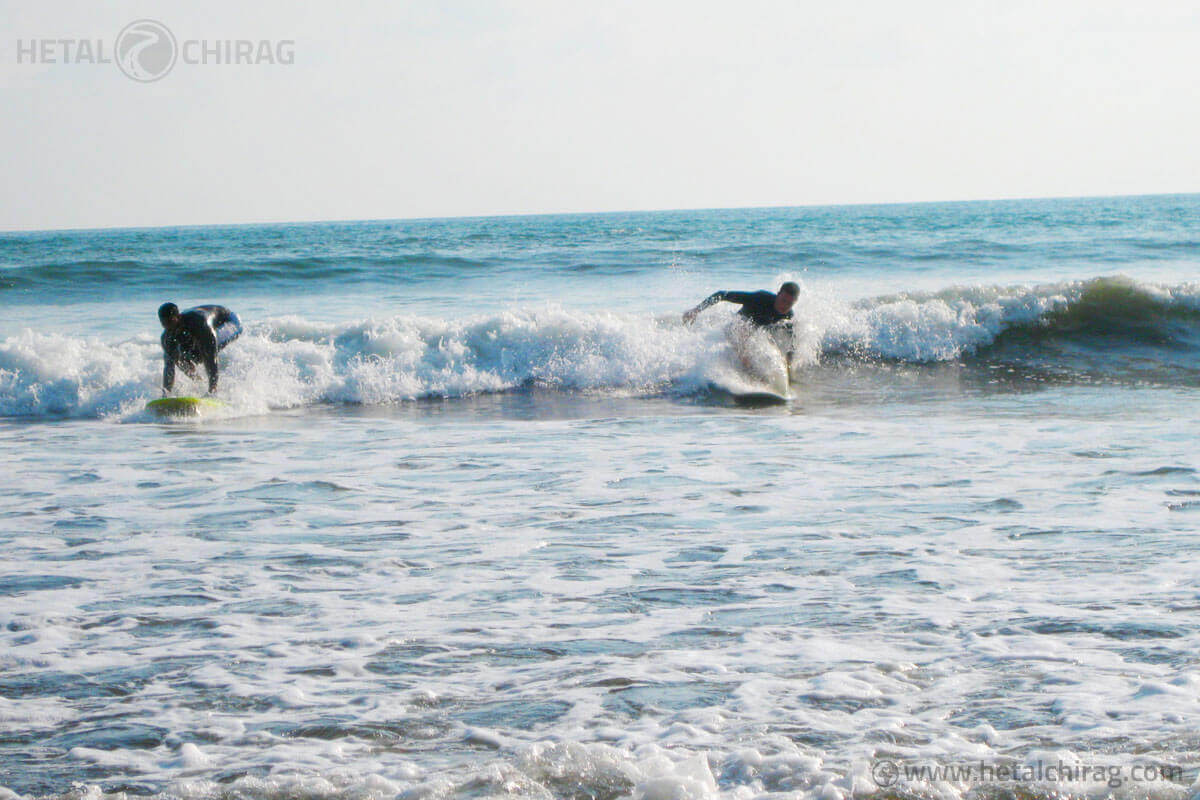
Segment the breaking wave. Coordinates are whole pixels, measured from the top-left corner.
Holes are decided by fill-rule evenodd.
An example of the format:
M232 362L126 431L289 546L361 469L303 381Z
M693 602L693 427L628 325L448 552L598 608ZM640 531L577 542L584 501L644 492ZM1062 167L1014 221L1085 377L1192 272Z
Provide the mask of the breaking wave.
M425 398L452 398L533 388L630 396L698 394L714 383L724 386L739 380L726 333L729 310L711 311L693 328L682 326L677 316L577 311L550 306L454 320L401 315L346 324L321 324L293 316L250 322L246 335L222 354L222 393L239 414L325 403L386 404ZM847 303L806 290L798 304L793 345L800 367L848 359L859 362L1011 364L1065 374L1079 373L1122 380L1136 363L1138 380L1200 385L1200 284L1156 285L1116 276L1032 287L965 286L929 293L903 293ZM122 342L27 330L0 343L0 416L131 417L157 394L162 352L152 331Z

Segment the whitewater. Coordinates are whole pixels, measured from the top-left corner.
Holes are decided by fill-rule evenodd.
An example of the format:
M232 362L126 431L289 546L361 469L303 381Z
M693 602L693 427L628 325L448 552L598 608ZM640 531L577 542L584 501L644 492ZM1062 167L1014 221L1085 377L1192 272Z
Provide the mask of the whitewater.
M1200 469L1196 454L1200 380L1200 196L1150 197L0 234L0 798L547 798L648 800L1061 797L1193 798L1199 789ZM246 331L221 354L221 410L164 421L143 410L159 393L162 362L156 307L222 302L239 313ZM679 316L713 291L770 289L797 280L793 398L787 405L745 406L729 391L749 387L729 340L733 308L722 303L686 327Z

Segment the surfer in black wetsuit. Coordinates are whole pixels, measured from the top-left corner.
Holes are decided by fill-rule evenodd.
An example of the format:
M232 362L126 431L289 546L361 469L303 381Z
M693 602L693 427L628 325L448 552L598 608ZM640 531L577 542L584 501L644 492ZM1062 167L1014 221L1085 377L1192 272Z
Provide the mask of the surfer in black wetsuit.
M217 305L204 305L195 307L181 313L176 304L167 302L159 308L158 315L164 329L161 339L164 356L164 364L162 384L164 396L173 388L176 364L190 377L197 378L196 364L202 362L207 372L210 395L216 391L218 380L217 352L240 335L242 327L237 315L225 307Z
M694 308L682 314L684 323L690 325L703 310L721 301L731 302L741 305L738 315L755 327L784 331L787 335L787 341L791 343L793 313L792 309L798 298L799 292L799 285L790 281L782 284L777 294L764 290L756 292L721 291L715 292ZM790 370L793 354L790 345L786 355L787 365Z

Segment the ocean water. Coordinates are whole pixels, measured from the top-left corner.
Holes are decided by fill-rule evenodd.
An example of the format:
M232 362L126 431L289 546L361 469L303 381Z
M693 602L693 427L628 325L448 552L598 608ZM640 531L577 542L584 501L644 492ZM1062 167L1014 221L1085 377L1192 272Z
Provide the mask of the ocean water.
M0 796L210 798L674 800L1137 797L1191 799L1200 789L1200 398L1200 196L1151 197L0 234ZM223 409L194 418L156 420L142 409L159 391L158 304L225 303L240 314L247 331L221 355ZM715 290L772 288L798 280L794 397L788 405L741 405L729 391L746 387L727 335L732 306L714 306L691 328L678 315ZM972 774L919 773L920 767L976 767Z

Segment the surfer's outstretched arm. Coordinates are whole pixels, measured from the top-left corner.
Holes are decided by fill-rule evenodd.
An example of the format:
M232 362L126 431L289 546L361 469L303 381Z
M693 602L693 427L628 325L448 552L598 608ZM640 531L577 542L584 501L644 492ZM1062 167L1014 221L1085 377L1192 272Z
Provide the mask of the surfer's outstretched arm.
M708 297L695 307L687 311L683 315L683 322L690 325L701 312L712 305L724 299L725 291L718 291Z
M702 311L715 304L722 301L727 301L737 303L742 303L746 302L747 293L741 292L718 291L708 297L695 307L689 310L683 314L683 320L685 324L691 324L694 320Z

